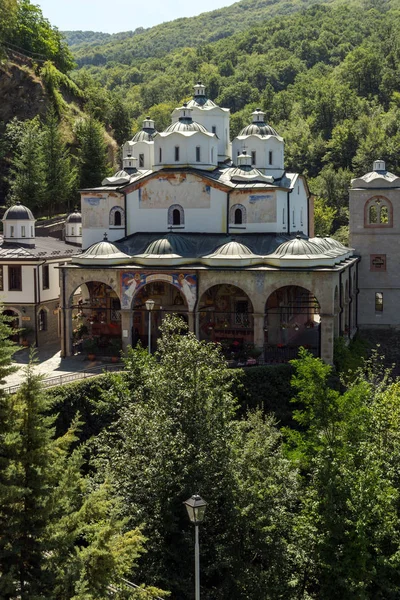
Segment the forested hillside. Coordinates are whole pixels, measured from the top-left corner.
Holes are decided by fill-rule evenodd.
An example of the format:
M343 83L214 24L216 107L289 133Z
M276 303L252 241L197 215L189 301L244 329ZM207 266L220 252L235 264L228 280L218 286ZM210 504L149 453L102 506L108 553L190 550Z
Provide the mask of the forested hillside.
M102 35L91 31L85 39L80 39L79 32L65 32L69 45L73 47L74 54L79 66L86 64L100 65L115 61L131 66L137 58L162 57L169 52L181 47L189 46L194 47L228 37L240 31L244 31L253 25L276 17L280 15L291 14L316 4L330 3L335 0L242 0L228 7L201 14L195 17L178 19L147 29L140 27L130 32L114 34L104 42ZM128 24L131 17L134 23L134 15L127 14L124 19ZM96 46L92 41L98 41L101 45ZM199 4L198 11L202 10Z
M241 127L249 121L251 112L259 105L265 110L269 121L286 140L286 167L308 174L312 191L324 199L317 202L317 223L321 233L326 233L347 223L347 189L352 176L369 170L375 157L386 159L389 169L399 172L400 73L399 66L400 16L398 0L385 1L314 6L289 16L279 16L217 42L177 49L166 55L136 60L121 41L120 54L114 52L112 61L103 66L88 65L78 70L76 78L80 85L91 87L93 102L101 104L105 88L113 91L134 119L134 130L140 127L142 118L148 113L155 119L157 128L162 129L168 124L171 110L191 95L193 83L198 77L206 84L208 95L221 105L231 108L231 137L235 136ZM103 48L105 56L110 44Z

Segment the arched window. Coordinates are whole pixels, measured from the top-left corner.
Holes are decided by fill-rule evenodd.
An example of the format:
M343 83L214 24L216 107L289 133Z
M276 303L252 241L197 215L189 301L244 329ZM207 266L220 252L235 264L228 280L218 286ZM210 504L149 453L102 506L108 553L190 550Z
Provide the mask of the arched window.
M123 221L124 211L121 207L117 206L115 206L111 209L109 217L109 222L110 226L116 227L120 227L123 225Z
M365 227L393 227L393 210L391 202L386 198L382 196L376 196L367 201L365 208Z
M233 225L242 225L246 223L247 219L246 208L242 205L240 204L236 204L231 207L230 212L230 224Z
M168 225L177 226L183 226L184 224L184 212L183 207L177 204L174 204L169 207L168 212Z
M47 312L43 309L41 309L38 314L38 325L39 331L46 331L47 329Z
M242 224L243 214L241 209L240 208L236 208L235 211L234 220L234 224Z

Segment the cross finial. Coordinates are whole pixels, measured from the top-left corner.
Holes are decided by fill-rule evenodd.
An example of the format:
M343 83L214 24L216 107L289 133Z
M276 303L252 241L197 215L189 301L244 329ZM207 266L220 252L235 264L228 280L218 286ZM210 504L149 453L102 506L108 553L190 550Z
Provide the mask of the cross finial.
M242 153L245 154L246 154L247 147L244 143L242 146Z
M104 234L103 242L104 241L108 241L108 236L106 231Z

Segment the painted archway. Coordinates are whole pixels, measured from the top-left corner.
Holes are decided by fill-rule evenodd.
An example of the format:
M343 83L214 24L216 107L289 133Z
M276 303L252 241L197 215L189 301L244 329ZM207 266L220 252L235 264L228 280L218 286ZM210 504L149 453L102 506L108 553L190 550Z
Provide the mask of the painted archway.
M235 358L239 355L245 355L254 342L253 306L249 297L243 289L231 284L223 283L209 288L201 295L198 311L199 315L198 332L200 340L213 341L222 345L223 352L227 358Z
M311 351L315 356L320 356L320 304L314 295L308 290L299 286L292 285L282 287L274 291L268 298L266 303L265 314L264 340L265 344L264 351L266 362L285 362L296 357L300 347L304 347Z

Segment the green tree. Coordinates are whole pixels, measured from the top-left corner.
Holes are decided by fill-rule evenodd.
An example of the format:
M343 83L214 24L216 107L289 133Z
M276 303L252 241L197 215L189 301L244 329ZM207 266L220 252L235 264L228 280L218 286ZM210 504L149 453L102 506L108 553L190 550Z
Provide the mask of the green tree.
M43 133L42 140L43 146L44 168L45 182L43 207L50 217L56 210L69 211L72 203L75 199L77 183L77 175L76 168L73 166L69 151L62 137L57 116L54 110L50 109L43 127Z
M82 474L84 448L77 447L71 454L71 445L76 443L76 421L63 437L55 437L54 424L55 416L50 416L50 403L41 388L41 377L34 374L34 367L31 361L26 370L25 380L16 396L7 396L8 404L4 406L5 418L2 422L1 485L0 526L2 534L0 538L0 596L6 600L19 597L23 600L47 599L52 600L100 600L108 594L109 586L120 586L122 578L131 572L134 563L143 550L144 537L139 529L131 530L120 516L119 499L110 495L110 485L101 482L96 484ZM152 598L159 590L143 589L144 597ZM133 593L128 597L141 597L138 591L137 596Z
M391 466L398 455L397 430L393 439L392 435L399 425L397 420L400 397L397 388L390 385L385 374L380 373L373 361L367 364L343 394L331 387L332 368L302 350L299 360L292 361L296 369L293 385L297 391L296 399L299 409L294 415L301 427L297 432L288 432L290 454L300 467L303 477L303 487L300 495L301 507L298 523L299 547L308 549L303 568L303 585L302 598L346 599L396 598L399 582L399 559L398 555L399 525L399 481Z
M10 200L13 202L18 201L35 211L39 209L43 206L45 191L45 166L42 141L42 134L39 117L36 117L30 121L25 121L19 130L20 136L16 144L14 154L11 160L10 179ZM14 123L11 127L16 127Z
M76 131L76 135L79 143L78 170L79 184L81 188L99 186L104 178L110 174L110 165L108 159L108 155L107 148L104 137L104 131L102 125L95 119L91 116L79 122Z

